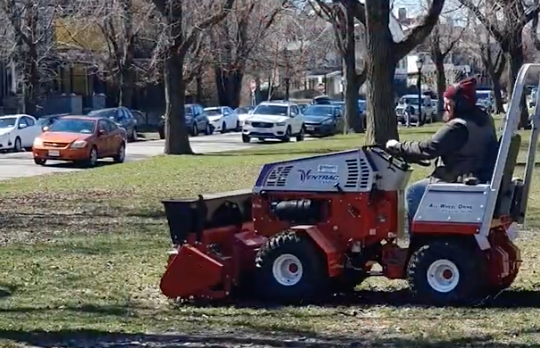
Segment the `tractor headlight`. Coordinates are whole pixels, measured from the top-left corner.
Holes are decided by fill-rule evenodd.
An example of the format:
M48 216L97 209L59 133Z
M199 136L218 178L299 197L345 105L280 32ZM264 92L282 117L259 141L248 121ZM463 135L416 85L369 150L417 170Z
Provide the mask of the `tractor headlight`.
M78 140L76 141L75 141L71 144L71 148L77 148L75 149L83 148L87 146L87 142L83 140Z

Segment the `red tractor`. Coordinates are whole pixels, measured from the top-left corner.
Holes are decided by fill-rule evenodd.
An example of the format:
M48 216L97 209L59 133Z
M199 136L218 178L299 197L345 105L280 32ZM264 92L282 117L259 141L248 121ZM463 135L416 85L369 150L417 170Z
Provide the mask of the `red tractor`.
M522 68L516 84L499 146L499 152L491 181L482 183L472 179L456 184L439 183L429 185L412 224L407 248L397 244L405 235L405 217L403 193L412 172L406 158L398 158L375 146L264 165L252 190L231 192L189 200L174 200L164 201L174 247L161 282L161 291L169 298L216 299L226 297L235 289L250 288L264 299L292 302L315 299L333 292L351 290L365 278L376 275L408 280L412 292L418 299L430 304L439 305L476 303L509 287L517 275L521 262L519 250L512 241L515 236L516 225L524 222L528 193L532 177L538 133L535 122L531 136L524 180L512 178L522 140L516 132L519 119L519 104L527 74L540 75L540 64L528 64ZM381 272L374 271L374 265L380 265ZM533 121L540 119L538 110Z

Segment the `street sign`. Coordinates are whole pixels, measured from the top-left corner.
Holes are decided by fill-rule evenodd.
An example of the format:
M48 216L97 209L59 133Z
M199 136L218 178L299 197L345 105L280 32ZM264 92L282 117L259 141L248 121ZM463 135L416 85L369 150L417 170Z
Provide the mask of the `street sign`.
M255 92L256 88L257 87L256 82L255 80L251 80L250 83L250 89L252 93Z

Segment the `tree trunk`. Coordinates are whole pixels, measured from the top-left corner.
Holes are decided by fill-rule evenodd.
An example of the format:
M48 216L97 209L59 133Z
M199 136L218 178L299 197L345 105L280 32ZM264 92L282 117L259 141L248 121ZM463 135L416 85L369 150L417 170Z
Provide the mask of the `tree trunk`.
M354 14L347 7L345 29L345 38L343 58L345 69L346 88L345 93L345 104L346 108L345 112L344 133L347 134L352 127L355 133L365 133L364 125L360 117L358 103L359 81L359 77L356 71L356 45L355 41Z
M370 14L366 17L367 57L367 64L365 64L367 75L367 130L366 143L384 146L386 142L391 139L399 139L393 99L394 92L393 87L394 74L396 66L395 58L393 50L394 42L390 38L392 37L389 29L389 21L390 9L387 1L373 0L366 0L366 12Z
M506 45L501 45L506 53L508 62L509 63L508 76L509 85L511 89L509 87L509 96L512 92L519 72L524 62L524 58L522 42L522 32L521 30L513 34ZM526 96L523 92L521 103L521 111L519 128L523 128L527 126L529 117L526 102Z
M134 91L135 80L134 73L131 68L133 63L131 61L130 63L126 62L120 69L119 76L119 95L118 99L122 106L124 106L128 108L132 108Z
M37 63L38 58L37 55L37 47L34 45L30 45L25 51L23 72L24 78L24 85L23 89L24 101L24 113L32 115L35 115L37 111L37 100L39 84L39 73Z
M500 114L505 112L502 97L501 89L500 76L497 76L499 77L495 79L494 80L492 76L493 84L493 88L495 103L496 109L496 113Z
M219 105L224 106L228 106L232 108L237 108L240 103L240 97L244 72L243 69L239 69L225 70L218 66L215 69L215 75L217 91L218 93Z
M435 58L435 62L437 78L437 90L438 100L437 111L438 119L441 120L444 112L444 104L443 95L445 91L446 87L446 78L444 64L444 57L440 56Z
M357 133L363 133L365 130L361 121L360 123L358 103L358 92L359 88L358 84L356 71L354 50L351 55L348 51L344 56L345 66L345 76L346 80L345 99L345 106L346 106L344 122L344 133L347 134L351 128Z
M182 3L169 4L169 13L167 17L169 28L169 34L172 42L166 51L166 56L164 64L164 81L166 105L165 140L165 146L164 153L169 154L179 155L186 154L193 154L190 144L187 127L185 125L185 84L183 76L183 69L186 50L181 50L183 44L185 39L182 26L183 14Z
M193 154L190 144L187 127L185 125L185 114L184 110L185 100L185 87L183 79L183 57L179 57L177 50L171 50L165 61L165 88L166 110L165 141L165 153L178 155L185 154Z

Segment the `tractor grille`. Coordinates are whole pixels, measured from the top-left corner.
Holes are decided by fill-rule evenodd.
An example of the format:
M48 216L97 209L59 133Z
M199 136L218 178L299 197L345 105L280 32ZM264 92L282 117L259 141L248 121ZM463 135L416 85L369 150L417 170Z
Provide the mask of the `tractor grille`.
M260 128L271 128L275 125L273 123L259 122L253 122L252 125L253 127Z
M276 168L270 173L270 174L267 180L266 185L266 186L273 187L281 187L285 186L286 182L287 179L293 167L294 166L281 166Z
M343 186L346 188L351 188L366 189L369 187L370 169L368 162L363 158L358 159L352 159L346 160L347 168L348 172L346 184Z
M69 143L62 143L48 142L44 142L43 145L44 147L59 148L63 148L67 147Z

